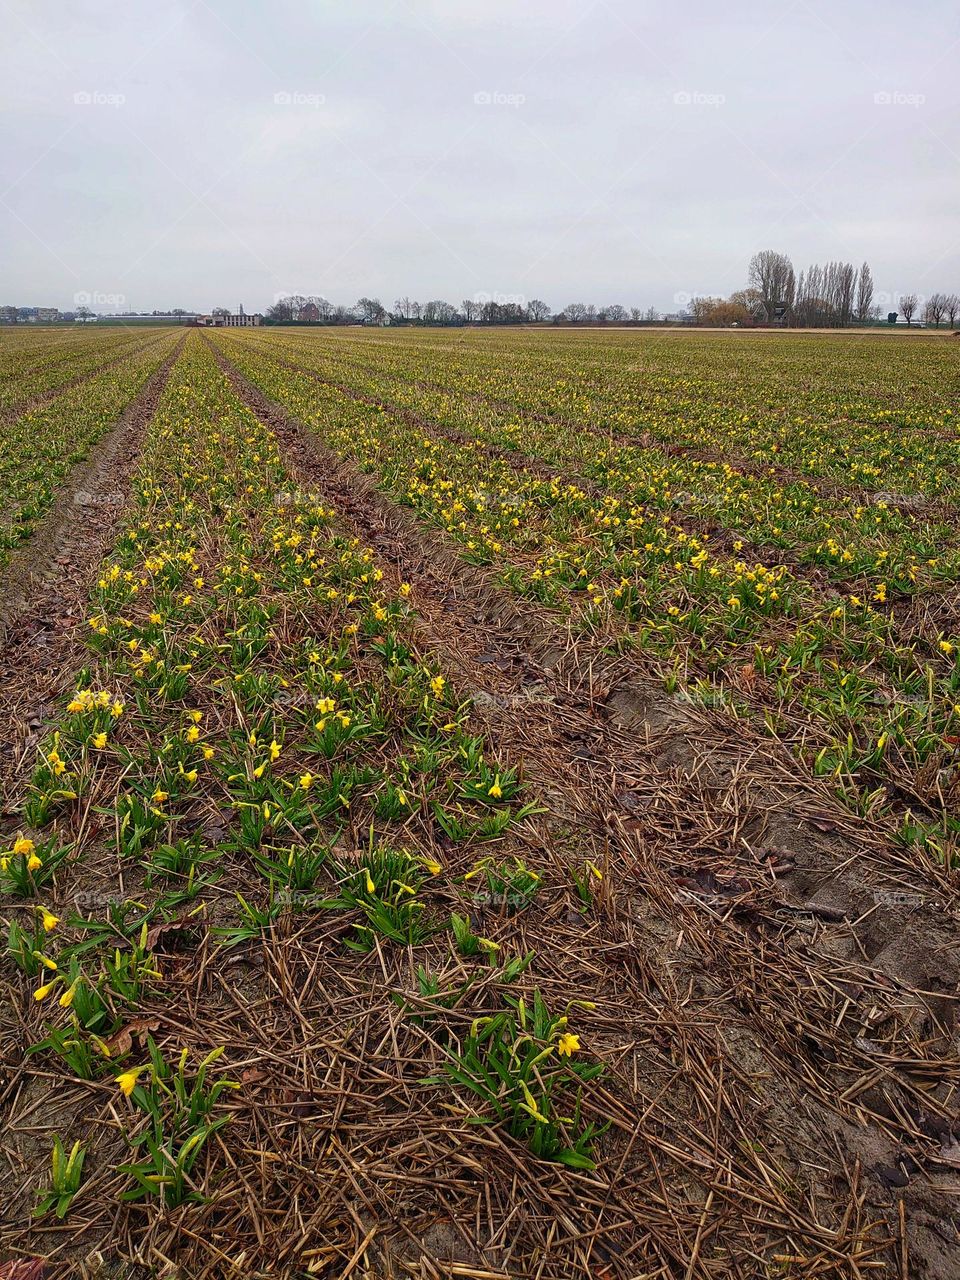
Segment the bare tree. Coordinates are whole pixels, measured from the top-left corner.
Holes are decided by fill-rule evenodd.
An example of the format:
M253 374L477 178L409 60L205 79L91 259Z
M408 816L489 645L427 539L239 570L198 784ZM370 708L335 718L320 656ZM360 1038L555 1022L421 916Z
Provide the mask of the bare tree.
M848 325L853 315L857 275L856 269L849 263L836 263L835 267L836 283L836 301L837 321L842 326Z
M861 267L858 280L855 312L858 322L865 323L870 317L873 299L874 285L871 271L868 264L865 260Z
M795 288L794 270L790 259L787 255L771 250L766 250L754 255L749 264L748 285L758 291L766 312L768 322L772 322L779 308L784 308L788 314L793 308Z
M411 320L413 303L409 297L405 296L396 300L394 305L396 314L401 318L407 320Z
M581 303L572 303L567 306L563 313L566 319L572 323L582 323L585 319L587 315L587 308L585 304Z
M721 300L717 298L706 296L694 296L688 305L688 309L696 325L709 323L709 317L713 307Z
M900 297L899 301L900 309L909 327L916 312L918 304L918 298L916 294L907 294Z
M461 304L461 312L466 323L473 323L478 318L480 306L477 302L471 299L464 299Z
M946 294L944 306L949 325L953 328L957 316L960 311L960 297L956 293Z
M355 308L361 319L368 324L382 324L386 316L386 311L379 299L374 299L363 297L358 300Z
M927 300L924 309L924 318L927 323L932 323L938 328L946 310L946 296L939 292L934 292Z
M551 308L543 301L539 299L531 299L526 308L527 314L531 322L536 323L541 323L549 318L551 314Z
M456 309L450 304L441 300L432 300L425 303L423 309L423 321L428 324L450 324L457 315Z
M266 320L276 323L282 323L291 321L294 317L294 312L292 307L290 298L286 297L277 300L272 306L268 308L266 315Z
M752 314L763 300L759 290L754 287L747 288L735 291L730 295L729 301L734 304L743 308Z

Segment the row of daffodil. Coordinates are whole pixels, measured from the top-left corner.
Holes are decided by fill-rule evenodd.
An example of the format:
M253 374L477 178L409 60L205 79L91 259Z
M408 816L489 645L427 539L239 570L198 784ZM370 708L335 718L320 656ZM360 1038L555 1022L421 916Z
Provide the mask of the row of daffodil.
M86 456L127 407L174 348L178 335L168 330L159 336L155 333L124 344L121 360L44 404L27 410L3 426L4 449L0 461L0 502L6 514L0 534L0 564L9 550L28 538L71 467ZM97 350L98 365L119 355L112 344Z
M33 982L37 1010L60 1009L36 1049L61 1058L72 1074L94 1079L109 1074L150 1118L151 1150L177 1167L127 1166L143 1194L162 1185L168 1198L187 1193L189 1167L214 1122L183 1129L182 1088L166 1088L169 1071L154 1049L149 1063L130 1063L116 1036L127 1016L162 997L168 963L154 955L151 930L175 919L186 932L203 922L211 899L235 894L235 919L217 929L224 946L255 942L284 912L325 909L344 913L343 945L365 952L378 938L415 946L449 929L457 952L498 964L502 943L477 934L452 907L477 900L476 878L487 886L479 900L501 906L505 916L528 905L541 886L512 833L539 811L522 800L517 770L493 758L435 664L410 638L410 587L388 587L371 551L338 533L322 495L297 490L270 431L240 405L200 337L192 336L168 383L146 445L131 518L96 586L87 628L92 659L58 726L43 743L24 810L32 832L16 836L0 865L5 887L26 901L9 928L8 954ZM110 815L116 864L137 887L137 901L109 900L105 915L62 918L44 898L65 899L95 848L101 864L103 839L82 818L93 811ZM595 1131L587 1127L573 1141L549 1116L533 1124L543 1154L583 1163ZM553 1067L537 1076L555 1090L579 1042L564 1018L554 1019L538 1052L551 1052ZM501 1048L525 1033L507 1016L483 1043ZM518 1083L509 1111L526 1138L528 1097ZM515 957L504 970L516 979L530 960Z
M472 331L452 337L402 331L337 337L336 351L381 368L449 385L453 368L457 388L491 399L512 401L522 414L555 416L593 428L649 434L661 443L705 451L721 459L742 458L794 468L812 477L831 477L850 486L912 494L957 494L957 425L951 345L930 337L904 344L883 333L838 341L835 334L714 334L645 332L625 334Z
M96 372L106 364L159 338L156 330L129 330L121 327L99 331L94 327L79 327L71 329L32 329L25 327L16 329L5 329L0 344L0 412L9 413L18 405L51 392L77 378Z
M411 413L393 412L273 359L264 342L230 334L217 338L241 371L299 418L313 426L335 452L356 460L396 498L454 537L468 560L495 563L510 586L550 603L582 610L585 624L627 632L647 656L656 655L675 683L679 672L685 685L765 715L770 731L789 739L819 771L838 774L846 786L856 774L873 790L872 779L891 775L938 806L939 783L924 763L953 757L949 739L959 728L960 682L955 637L917 626L904 603L896 610L884 582L845 595L782 564L770 566L742 559L743 547L736 539L722 552L678 522L626 497L599 498L576 485L545 476L460 434L454 439Z
M960 571L960 529L952 513L926 504L902 505L895 493L875 493L876 486L847 495L824 493L801 478L785 478L774 468L734 466L714 444L706 457L682 453L672 455L648 439L657 433L645 428L646 444L612 439L612 403L597 417L549 418L543 408L501 400L503 369L492 375L486 396L468 389L472 382L453 361L431 373L447 381L423 381L396 359L383 361L379 348L375 364L344 351L339 340L325 346L296 334L259 339L266 347L351 388L495 446L579 473L601 489L632 503L682 517L707 532L717 526L751 545L750 555L767 561L786 551L792 563L821 566L838 583L857 577L908 592L935 580L953 580Z

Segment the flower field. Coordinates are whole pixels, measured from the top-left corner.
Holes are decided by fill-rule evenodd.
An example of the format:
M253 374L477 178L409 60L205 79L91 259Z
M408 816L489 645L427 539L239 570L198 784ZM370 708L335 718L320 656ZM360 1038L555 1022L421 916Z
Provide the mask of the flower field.
M84 456L95 492L119 492L91 542L50 557L44 596L11 622L2 657L10 747L2 759L5 825L0 858L3 1225L0 1260L46 1259L44 1276L741 1278L949 1275L956 1169L960 648L956 354L947 340L748 335L242 331L156 332L17 336L0 346L0 388L10 406L0 483L22 552L42 543L45 511L70 498ZM121 433L131 457L121 466L97 444Z
M537 367L536 339L509 364L489 340L470 353L463 378L449 351L413 350L392 339L317 342L308 337L252 340L220 338L242 371L278 402L317 429L328 446L375 475L389 494L447 532L469 562L494 565L510 588L574 618L577 629L631 655L672 690L753 720L793 748L805 767L833 779L847 802L861 813L889 807L901 818L900 837L950 864L957 851L957 780L952 766L960 730L960 615L958 611L960 440L947 389L958 385L953 351L938 341L908 352L910 376L926 380L928 399L907 398L885 362L891 345L874 339L873 384L809 389L820 361L836 359L833 338L794 339L795 363L776 376L759 335L760 357L725 371L736 392L723 404L725 343L709 337L680 342L690 367L647 378L636 373L604 375L604 360L616 364L616 344L570 340L586 370Z
M22 340L0 349L0 410L4 447L0 465L0 500L4 518L0 530L0 566L5 562L8 552L30 536L71 466L85 458L109 424L115 420L174 349L177 334L152 331L131 336L122 330L123 337L70 334L55 343L55 332L45 343L32 334L33 349L28 353Z

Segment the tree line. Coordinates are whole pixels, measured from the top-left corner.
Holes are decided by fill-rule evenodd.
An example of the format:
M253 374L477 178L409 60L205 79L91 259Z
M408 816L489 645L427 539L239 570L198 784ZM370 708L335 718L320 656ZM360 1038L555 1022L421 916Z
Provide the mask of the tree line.
M664 318L657 309L573 302L555 313L544 300L507 297L463 300L459 307L439 298L422 303L406 296L397 299L390 310L378 298L362 297L351 307L332 303L319 295L285 295L266 311L265 323L294 323L450 326L469 324L494 325L544 324L589 325L636 325L660 323L663 319L701 325L743 326L761 325L822 328L896 321L901 315L909 326L915 317L937 327L945 320L952 327L960 316L960 295L938 292L922 299L916 293L900 294L895 307L878 305L870 265L836 261L813 264L797 273L789 256L775 250L763 250L749 260L747 287L735 291L727 298L695 295L678 313Z
M869 264L864 261L859 268L848 262L815 263L797 274L788 255L767 249L754 255L749 264L747 288L732 293L729 298L694 297L689 307L695 324L746 324L755 323L796 327L845 327L854 323L862 325L884 320L892 324L902 315L909 326L917 316L938 328L945 318L951 327L960 315L960 295L937 292L922 300L916 293L899 294L895 307L891 298L886 310L875 302L875 285Z
M318 295L287 295L277 300L265 313L265 323L381 324L438 326L473 324L504 325L558 323L590 325L656 323L662 319L659 311L615 304L598 307L592 304L574 303L555 313L549 304L540 299L524 300L464 299L458 307L444 300L430 300L423 303L408 297L398 298L390 310L377 298L361 297L353 307L334 304Z

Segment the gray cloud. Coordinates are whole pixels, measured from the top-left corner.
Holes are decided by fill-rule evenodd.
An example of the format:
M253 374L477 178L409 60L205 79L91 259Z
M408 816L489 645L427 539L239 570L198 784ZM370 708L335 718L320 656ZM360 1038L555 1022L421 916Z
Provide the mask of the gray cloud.
M835 256L871 262L879 290L960 288L960 235L954 218L960 166L960 126L955 70L960 31L955 5L930 2L907 11L895 0L796 0L669 3L619 0L356 0L348 5L300 0L170 0L160 7L142 0L0 0L5 30L0 95L4 147L0 194L0 262L5 300L66 306L77 290L124 295L131 307L265 305L286 288L351 302L361 293L458 299L485 290L540 296L559 308L574 298L669 308L676 292L727 292L743 283L747 259L759 247L789 251L797 266Z

